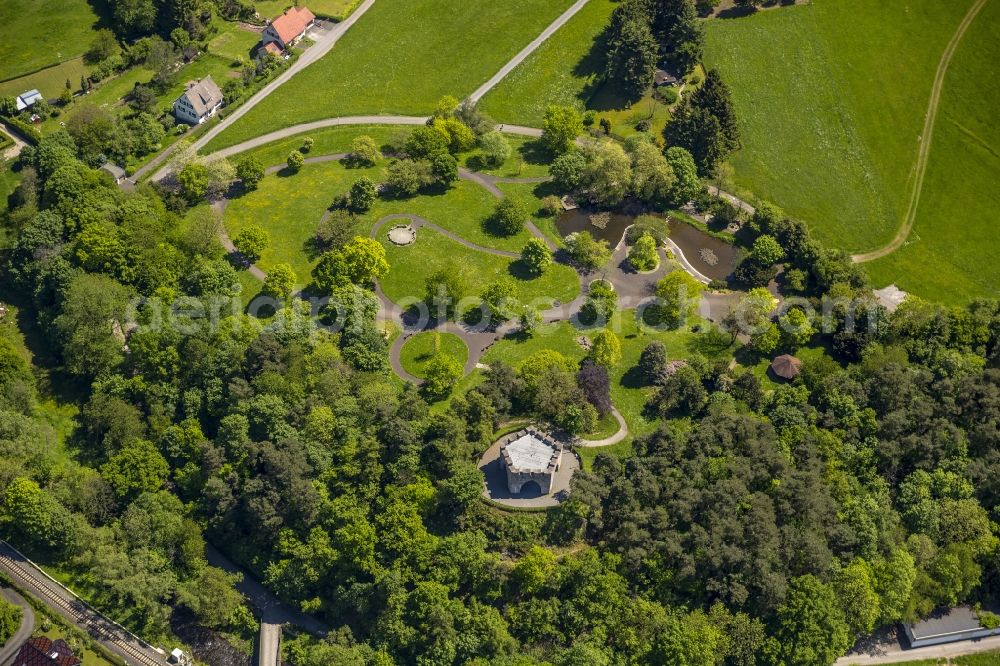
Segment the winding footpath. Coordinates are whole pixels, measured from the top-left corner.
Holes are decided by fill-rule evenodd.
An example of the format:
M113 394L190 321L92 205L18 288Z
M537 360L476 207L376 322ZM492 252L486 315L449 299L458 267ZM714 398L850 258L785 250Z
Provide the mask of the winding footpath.
M978 0L970 8L950 40L938 65L926 114L915 169L914 178L906 215L900 228L893 239L886 245L874 251L852 255L852 260L857 263L867 262L884 257L902 247L905 243L914 225L930 155L938 110L946 75L952 59L962 39L988 0Z

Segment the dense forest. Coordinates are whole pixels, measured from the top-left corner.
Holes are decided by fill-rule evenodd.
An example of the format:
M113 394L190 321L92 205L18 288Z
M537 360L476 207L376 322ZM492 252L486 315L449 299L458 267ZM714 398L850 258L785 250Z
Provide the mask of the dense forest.
M296 649L294 663L558 664L605 663L825 664L876 626L991 594L995 588L1000 466L1000 309L994 301L950 309L911 299L890 316L871 302L863 275L768 206L750 223L786 246L789 271L800 271L804 296L856 295L866 303L863 330L846 330L846 316L826 334L834 357L806 363L798 381L767 392L754 374L696 360L681 372L666 374L664 349L648 349L636 371L659 388L649 408L662 416L658 432L637 440L631 457L599 455L591 471L575 477L571 499L547 515L506 513L482 503L476 458L509 416L543 411L531 396L535 370L494 365L477 388L433 413L421 393L396 381L387 368L385 342L374 324L375 302L366 285L335 280L349 325L333 333L293 302L266 321L243 315L238 276L216 241L217 218L147 185L127 194L79 160L72 136L58 132L21 154L22 179L5 218L16 239L7 254L9 281L54 355L59 376L78 389L81 408L68 461L39 410L34 374L11 340L3 341L3 531L14 543L91 583L95 597L139 631L161 636L176 608L186 606L207 626L236 630L253 626L230 577L204 563L205 540L218 544L286 599L339 629L325 641Z
M94 168L97 146L82 121L25 149L18 160L20 183L7 202L4 288L45 368L32 367L14 334L0 336L0 534L81 585L102 609L148 638L167 636L175 613L190 613L204 626L246 638L256 627L232 576L206 564L205 543L214 543L286 601L334 628L325 639L294 641L287 652L293 666L362 665L827 665L874 628L927 615L937 607L994 599L1000 583L1000 302L982 300L959 309L910 298L892 314L876 303L864 272L842 253L820 246L802 224L763 204L746 226L753 248L735 278L751 292L780 275L784 291L818 310L832 300L826 325L807 330L826 353L806 360L796 381L771 388L742 366L696 356L678 369L660 343L650 344L632 374L651 389L656 432L635 439L628 457L604 453L573 479L571 498L547 513L508 512L484 502L477 459L511 419L532 418L565 429L568 410L607 412L607 373L587 361L575 368L556 352L542 352L516 368L494 362L474 389L432 409L431 397L391 374L370 271L352 265L345 251L330 251L315 284L339 305L316 312L291 298L266 319L246 315L238 272L218 241L219 217L199 202L217 184L205 164L192 165L178 188L145 184L127 193ZM612 150L631 184L650 171L647 201L697 198L698 180L738 144L724 83L712 72L667 128L665 157L651 140L571 150L552 165L557 186L597 193ZM677 12L641 13L655 3L629 1L613 20L619 57L608 70L644 84L658 43L694 24L690 3L677 2ZM131 0L115 8L120 35L200 27L201 3ZM47 405L54 393L80 407L71 431L62 442ZM745 343L765 355L786 342L772 323ZM681 70L698 58L700 36L693 33L668 58ZM330 235L347 244L357 228L346 213ZM416 145L435 132L418 127L401 150L417 158ZM453 158L441 170L426 166L429 182L458 168ZM684 316L663 316L660 326L681 326ZM399 160L394 177L420 160Z

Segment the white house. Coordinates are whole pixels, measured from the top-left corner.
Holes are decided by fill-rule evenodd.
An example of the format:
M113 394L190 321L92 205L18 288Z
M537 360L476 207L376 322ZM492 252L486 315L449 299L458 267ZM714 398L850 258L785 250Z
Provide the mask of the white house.
M212 78L209 76L190 86L174 103L173 108L174 114L178 121L184 122L193 125L201 124L213 116L223 104L223 94Z
M305 7L291 7L280 16L274 19L265 29L262 34L262 43L265 47L270 43L276 43L282 49L287 49L301 39L309 28L314 24L316 16Z

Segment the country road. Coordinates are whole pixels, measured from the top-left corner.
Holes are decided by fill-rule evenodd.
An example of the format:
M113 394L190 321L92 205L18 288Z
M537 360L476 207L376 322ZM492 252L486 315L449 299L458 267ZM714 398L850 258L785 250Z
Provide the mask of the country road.
M0 650L0 665L7 664L17 652L22 644L32 635L35 625L35 616L34 611L21 595L12 589L3 588L0 592L5 600L21 608L22 618L18 629Z
M320 59L330 51L340 39L364 14L374 4L375 0L365 0L351 14L347 19L335 26L307 49L288 69L266 85L232 113L197 139L190 148L196 152L223 131L242 117L280 86L307 67ZM166 174L166 166L157 171L153 176L153 180L161 180ZM137 173L133 179L137 182L144 174Z
M888 644L879 646L876 650L863 654L855 654L842 657L835 662L833 666L871 666L881 664L888 664L927 660L945 660L960 656L969 655L987 651L1000 650L1000 635L977 640L967 640L949 644L910 649L903 649L897 641L892 641Z
M911 193L906 214L900 228L893 239L886 245L874 251L852 255L852 261L859 263L867 262L886 256L903 246L912 230L916 216L928 163L940 100L942 94L945 78L953 56L966 32L988 0L978 0L969 10L950 40L938 65L922 132Z
M512 71L537 49L585 6L589 0L578 0L551 24L536 38L517 54L492 77L468 97L469 101L476 103L499 83Z

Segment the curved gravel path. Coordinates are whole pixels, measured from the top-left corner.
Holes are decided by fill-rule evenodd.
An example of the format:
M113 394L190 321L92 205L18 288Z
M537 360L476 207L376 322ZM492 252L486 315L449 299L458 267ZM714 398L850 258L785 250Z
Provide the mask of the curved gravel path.
M427 227L465 247L472 250L511 259L521 256L517 253L490 248L473 243L434 223L418 215L403 213L387 215L377 221L370 232L370 237L374 239L385 224L392 221L401 220L409 220L415 231L423 227Z
M965 34L988 0L978 0L969 10L949 42L939 63L934 80L931 96L925 117L915 169L915 174L907 211L901 226L892 240L886 245L874 251L852 255L852 260L857 263L867 262L886 256L904 245L914 225L926 171L928 166L938 109L946 75L955 52Z
M618 431L612 436L599 440L593 440L579 439L575 442L582 447L593 448L608 446L616 444L622 441L628 436L629 431L627 423L622 415L616 408L612 406L611 413L618 423L619 427Z
M403 330L389 349L390 364L394 372L403 380L419 385L423 380L411 374L401 364L401 350L406 341L417 333L435 330L456 334L469 348L463 374L469 374L478 367L483 356L490 347L517 328L517 324L511 320L489 331L450 321L431 321L418 325L408 326L406 313L384 293L377 282L374 289L380 303L380 318L399 324ZM585 305L588 284L595 279L609 280L619 295L620 303L632 308L652 296L655 284L666 272L667 264L664 249L660 249L661 259L660 266L650 273L638 274L627 263L627 248L623 236L613 252L611 261L605 269L585 275L579 273L580 293L573 301L556 305L540 314L543 322L550 323L572 319ZM514 260L520 254L478 245L423 217L408 213L398 213L385 216L375 222L369 235L374 240L387 223L405 219L417 230L426 227L468 249ZM459 178L478 184L499 200L505 194L497 187L497 183L539 183L548 181L549 177L507 178L479 173L460 167ZM619 431L603 440L581 441L582 446L593 447L608 446L623 441L629 434L627 423L616 408L612 412L619 424ZM345 153L307 157L304 163L313 164L343 160ZM674 252L683 267L704 283L708 280L691 267L677 247ZM539 230L532 222L526 225L532 235L543 240L554 251L557 245ZM221 243L232 254L236 250L224 227L220 225L218 235ZM220 216L224 213L230 198L223 198L211 204ZM250 263L247 269L259 281L266 279L266 272ZM286 163L267 167L266 172L272 174L286 168ZM729 301L718 302L718 310L728 309ZM709 319L712 314L715 310L709 307Z

